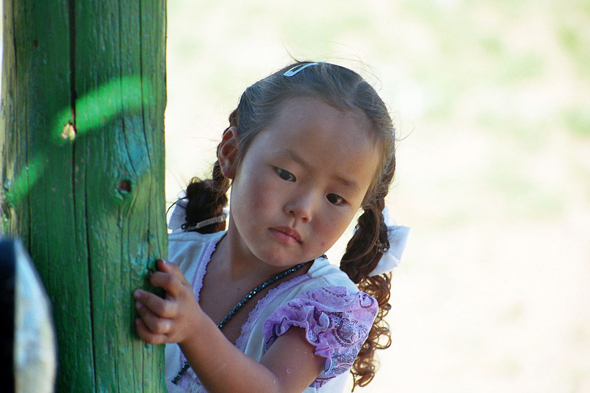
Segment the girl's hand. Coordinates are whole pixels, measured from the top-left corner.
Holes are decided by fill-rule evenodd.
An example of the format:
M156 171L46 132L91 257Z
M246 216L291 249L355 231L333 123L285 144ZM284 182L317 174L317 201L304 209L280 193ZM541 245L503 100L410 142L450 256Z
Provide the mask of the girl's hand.
M164 300L157 295L138 289L133 294L136 301L135 305L140 317L136 321L138 335L146 342L151 344L174 343L181 343L193 334L203 313L194 295L192 287L175 264L159 260L157 264L159 270L150 276L150 283L155 286L163 288L166 292Z
M141 290L135 290L136 307L140 317L136 321L138 335L148 343L155 344L177 342L191 367L209 392L301 392L314 381L324 368L325 358L314 355L315 347L306 340L304 329L296 327L291 328L277 339L259 362L246 355L227 339L216 325L201 309L194 295L192 287L182 274L176 265L159 260L157 264L160 270L151 276L150 281L154 286L163 288L167 293L164 299L154 294Z

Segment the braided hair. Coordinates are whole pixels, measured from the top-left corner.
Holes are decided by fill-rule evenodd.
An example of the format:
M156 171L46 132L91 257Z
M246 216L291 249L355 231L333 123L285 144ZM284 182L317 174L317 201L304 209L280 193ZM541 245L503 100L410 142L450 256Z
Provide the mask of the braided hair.
M354 379L354 386L365 386L372 381L377 369L375 350L390 347L391 338L387 323L384 319L390 308L389 302L391 283L391 273L369 276L381 258L383 249L389 248L387 230L382 212L387 194L395 172L395 131L386 106L372 86L356 73L344 67L327 63L319 63L304 67L311 62L296 62L259 81L247 88L241 97L238 106L229 116L229 127L237 128L238 166L255 136L272 122L286 100L301 96L309 96L317 98L340 110L361 112L369 119L380 150L379 171L362 203L363 214L359 217L356 231L349 243L339 266L359 288L377 299L379 310L372 328L351 369ZM228 200L226 193L230 186L229 179L224 178L218 160L214 165L211 179L203 180L193 179L187 189L186 225L190 227L201 221L220 215ZM225 223L197 228L200 233L210 233L225 229ZM294 77L284 77L285 72L300 67Z

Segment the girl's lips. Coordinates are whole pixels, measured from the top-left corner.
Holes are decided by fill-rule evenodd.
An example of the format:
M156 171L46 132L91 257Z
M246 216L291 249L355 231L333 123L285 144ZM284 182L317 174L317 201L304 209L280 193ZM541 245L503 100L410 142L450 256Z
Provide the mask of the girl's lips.
M301 243L301 237L299 233L295 230L292 229L288 227L276 227L270 229L275 235L276 236L285 241L289 242L294 241L298 243Z

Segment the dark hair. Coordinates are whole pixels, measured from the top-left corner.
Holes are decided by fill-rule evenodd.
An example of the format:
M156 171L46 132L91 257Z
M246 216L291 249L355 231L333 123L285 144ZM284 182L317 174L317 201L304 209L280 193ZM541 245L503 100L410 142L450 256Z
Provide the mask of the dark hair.
M339 266L361 290L375 297L379 304L379 311L370 333L351 369L354 379L354 386L366 386L373 378L377 368L374 350L390 347L391 339L387 323L384 319L390 308L389 301L391 282L391 274L385 274L369 277L369 273L374 269L381 258L383 248L389 248L387 230L382 213L387 193L395 171L395 131L386 106L372 86L356 73L344 67L327 63L319 63L304 67L311 62L298 62L288 66L248 87L241 97L238 106L229 116L229 127L237 126L238 164L257 134L271 123L280 110L283 102L294 97L307 96L315 97L340 110L363 112L370 121L377 143L381 148L380 171L372 183L362 205L363 213L359 218L357 229L349 243ZM227 200L226 193L231 183L221 173L219 162L215 162L212 179L204 181L193 179L187 189L188 204L187 209L187 225L194 225L198 222L219 215ZM202 227L198 231L204 233L224 229ZM283 75L290 70L298 71L288 78Z

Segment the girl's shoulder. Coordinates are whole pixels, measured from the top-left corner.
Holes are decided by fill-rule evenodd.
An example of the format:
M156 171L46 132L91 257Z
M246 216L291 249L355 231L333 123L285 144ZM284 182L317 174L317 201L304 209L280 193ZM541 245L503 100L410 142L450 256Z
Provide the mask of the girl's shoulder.
M368 336L379 307L376 299L365 293L360 291L344 272L324 258L317 258L307 273L308 279L299 283L298 288L286 296L277 300L271 307L267 307L267 313L262 320L262 353L266 352L280 336L293 326L305 329L305 339L315 347L314 354L326 358L325 369L312 384L308 391L335 391L336 385L340 386L341 381L335 382L336 377L346 373L352 366L363 344ZM292 282L297 282L300 277L296 277Z
M222 231L214 233L207 234L203 234L195 231L190 231L186 232L181 230L176 230L168 234L169 243L177 242L179 243L188 242L201 243L205 243L213 241L217 242L220 239L225 235L226 231Z
M202 234L198 232L192 232L176 231L168 234L168 244L169 258L175 255L192 251L192 252L200 250L210 244L216 244L225 235L225 231L209 234Z
M324 257L320 257L315 260L307 273L310 279L305 284L310 289L320 287L331 286L346 287L350 292L355 293L359 291L357 287L348 276L335 265L330 263L328 259Z
M207 255L211 255L220 239L224 236L225 231L209 234L203 234L196 232L190 232L176 231L168 234L168 260L178 265L183 273L187 268L186 264L194 264L194 262L204 260L203 257Z

